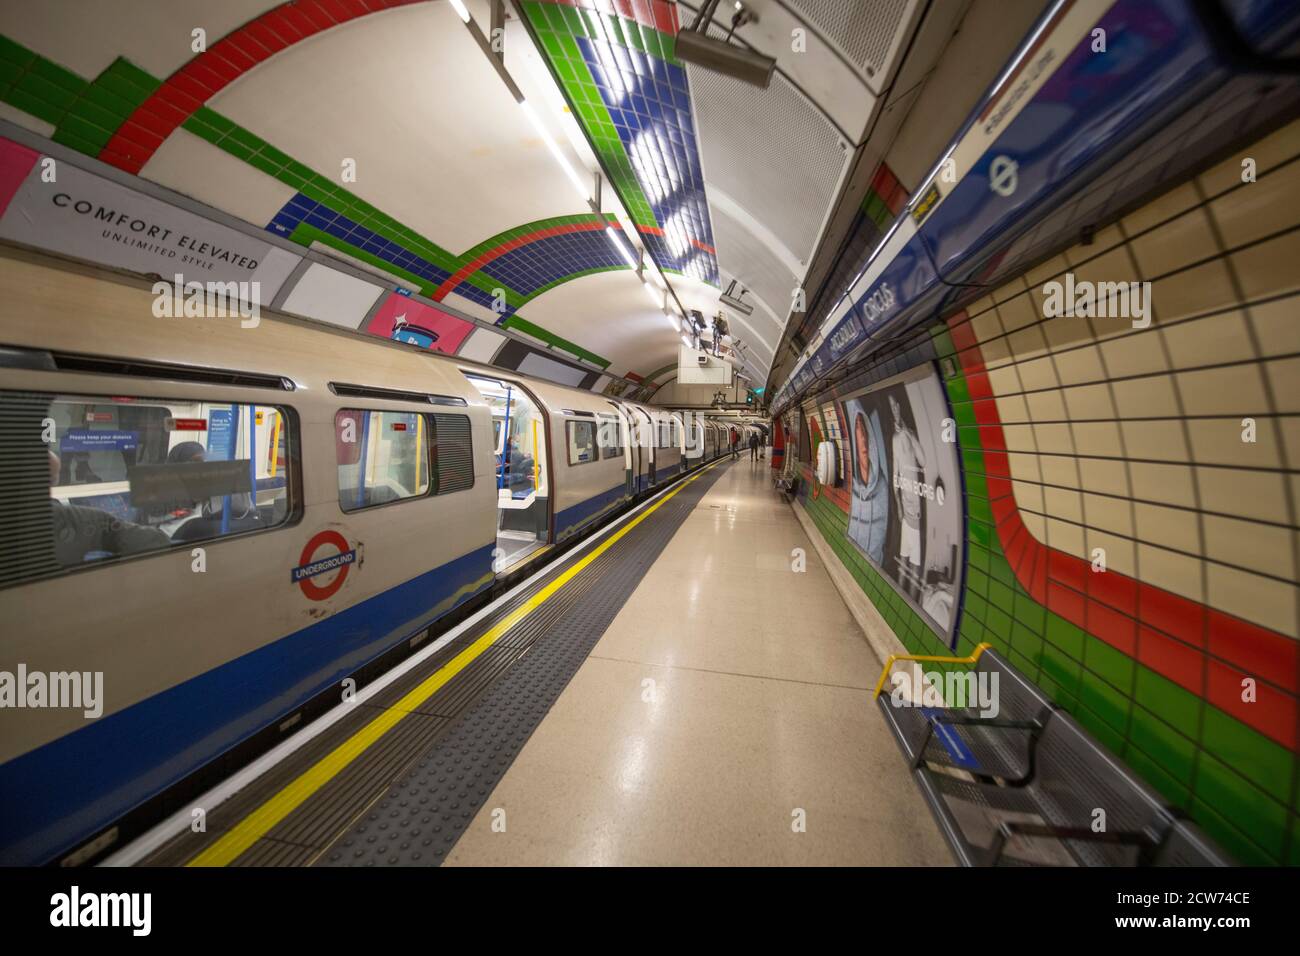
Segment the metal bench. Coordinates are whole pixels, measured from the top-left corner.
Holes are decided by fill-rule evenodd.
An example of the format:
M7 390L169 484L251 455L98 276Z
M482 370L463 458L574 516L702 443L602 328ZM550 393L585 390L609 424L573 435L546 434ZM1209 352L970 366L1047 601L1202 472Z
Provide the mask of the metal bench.
M1056 706L988 645L982 645L967 659L900 655L888 659L876 689L876 701L958 863L968 866L1227 866L1231 861L1179 813L1106 752L1069 715ZM895 661L938 662L965 671L991 690L996 679L996 714L982 713L979 701L948 701L942 706L922 706L884 688Z
M782 477L775 478L774 483L776 488L782 495L786 502L791 502L797 493L799 479L793 476L789 477Z

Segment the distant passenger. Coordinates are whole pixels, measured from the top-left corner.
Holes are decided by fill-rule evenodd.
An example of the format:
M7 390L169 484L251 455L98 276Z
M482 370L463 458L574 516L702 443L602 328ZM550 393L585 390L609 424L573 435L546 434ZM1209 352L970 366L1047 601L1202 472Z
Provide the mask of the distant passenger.
M730 444L731 456L733 460L738 458L739 434L737 430L733 427L730 431Z
M760 442L757 433L752 433L749 439L749 446L751 453L751 461L757 461L758 457Z
M65 567L78 565L90 560L128 555L166 548L171 540L161 530L123 520L96 508L64 503L51 496L55 557ZM48 453L52 488L58 482L61 469L60 459L52 451Z

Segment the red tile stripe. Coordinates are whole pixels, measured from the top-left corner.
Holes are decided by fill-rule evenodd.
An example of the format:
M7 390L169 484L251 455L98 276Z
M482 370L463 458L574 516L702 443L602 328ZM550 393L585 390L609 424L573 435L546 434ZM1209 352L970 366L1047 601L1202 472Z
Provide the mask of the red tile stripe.
M606 223L594 220L590 222L569 224L544 228L509 240L482 253L462 266L459 270L442 283L430 298L436 301L441 301L470 276L488 263L513 250L545 238L566 234L583 232L600 231L606 228Z
M965 312L950 317L947 324L969 389L983 449L989 500L1002 549L1019 582L1038 603L1289 749L1297 750L1297 693L1300 668L1300 642L1168 591L1144 583L1113 570L1094 574L1088 561L1042 544L1026 529L1014 497L1005 440L979 344ZM1255 678L1258 698L1253 704L1242 701L1242 680Z
M898 180L890 167L882 161L874 174L871 188L894 217L898 216L909 198L909 194Z
M676 4L665 0L607 0L599 4L594 0L541 0L547 2L600 12L612 9L622 18L634 21L641 25L675 36L679 28Z
M310 36L367 14L423 0L291 0L265 13L217 41L176 71L122 124L98 155L101 160L137 175L166 138L218 92L272 56Z

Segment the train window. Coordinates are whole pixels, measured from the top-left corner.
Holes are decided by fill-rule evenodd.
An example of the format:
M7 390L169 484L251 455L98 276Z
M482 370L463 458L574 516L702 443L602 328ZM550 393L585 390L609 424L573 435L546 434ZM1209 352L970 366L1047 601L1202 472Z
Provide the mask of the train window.
M598 442L602 452L602 457L606 459L617 457L623 455L623 445L621 433L621 424L617 418L611 418L601 417L598 429Z
M23 527L0 528L0 533L33 535L47 544L25 553L22 564L0 566L0 586L98 563L282 525L294 514L290 477L293 466L290 417L285 410L271 406L170 399L0 393L0 443L12 451L5 469L18 468L25 481L18 508L10 513L22 516Z
M367 411L343 408L335 416L336 433L335 438L338 472L338 498L341 509L347 512L429 494L432 483L430 423L427 416L418 413Z
M594 461L596 457L595 423L590 421L571 421L566 421L566 428L568 451L568 464L573 465Z

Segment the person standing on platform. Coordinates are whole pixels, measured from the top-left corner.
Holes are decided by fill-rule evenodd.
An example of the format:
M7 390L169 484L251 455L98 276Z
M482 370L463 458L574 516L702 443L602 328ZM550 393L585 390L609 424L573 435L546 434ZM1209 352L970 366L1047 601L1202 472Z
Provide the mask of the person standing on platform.
M757 433L750 434L749 442L749 446L751 453L751 461L757 461L760 443Z
M738 451L739 433L733 426L730 431L730 442L731 458L734 460L738 459Z

